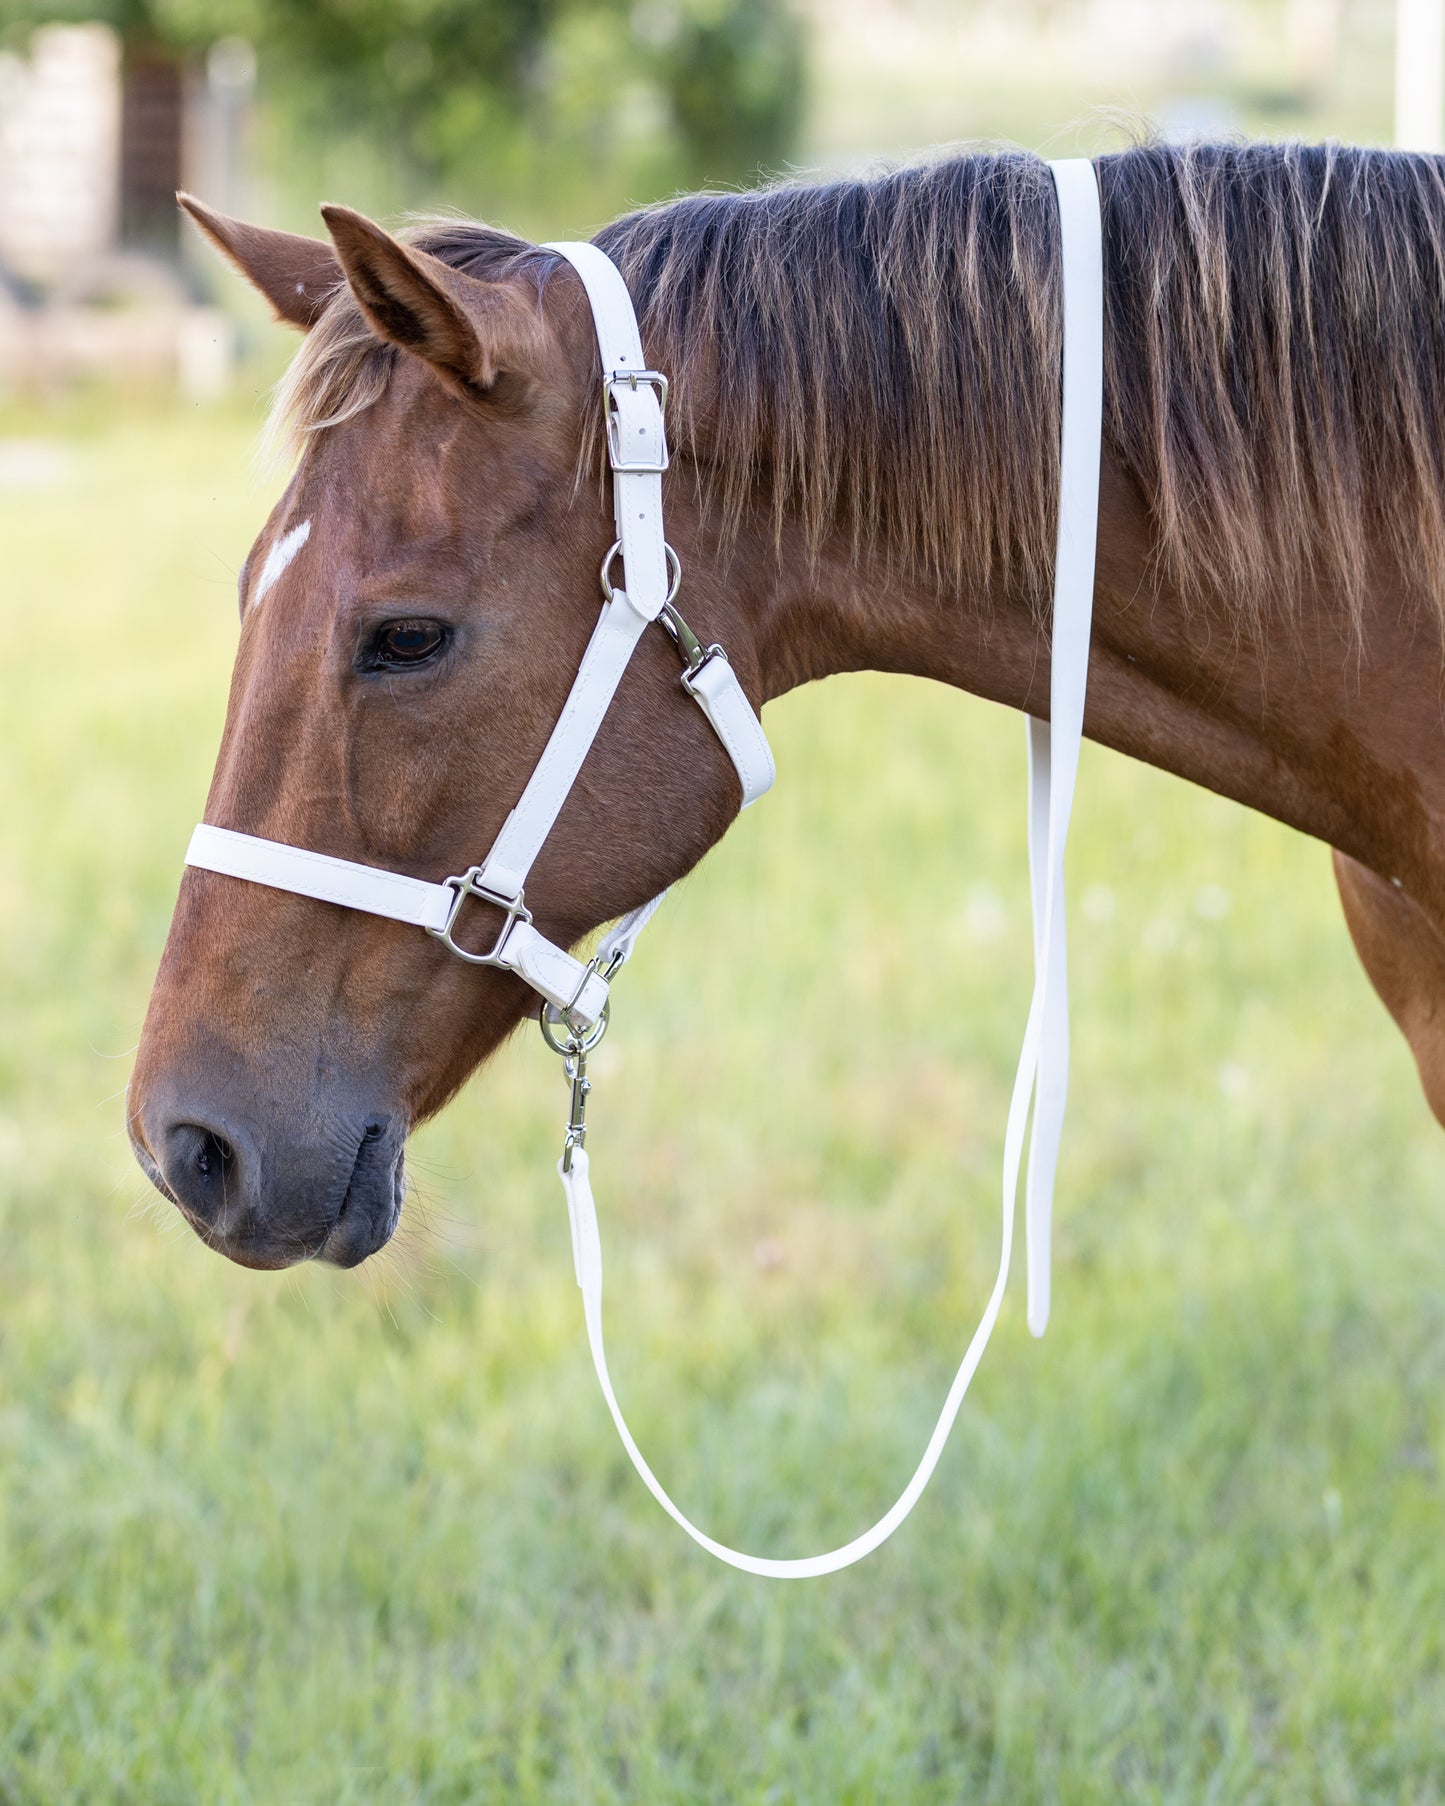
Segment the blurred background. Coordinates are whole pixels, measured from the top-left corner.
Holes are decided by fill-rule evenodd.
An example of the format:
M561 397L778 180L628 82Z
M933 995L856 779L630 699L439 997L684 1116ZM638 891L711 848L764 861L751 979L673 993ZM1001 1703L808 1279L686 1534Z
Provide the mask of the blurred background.
M227 289L174 208L175 189L188 186L217 207L298 230L315 230L317 198L335 198L388 217L412 208L456 207L536 236L587 229L621 210L695 185L747 184L791 170L848 174L937 145L997 137L1044 147L1097 148L1149 127L1175 135L1247 132L1389 140L1397 12L1430 11L1428 0L1236 0L648 0L75 0L74 6L0 0L0 384L23 397L95 380L173 381L185 395L211 400L253 355L275 362L259 309Z
M1075 1075L1058 1202L1054 1322L1042 1344L1025 1334L1020 1275L937 1480L900 1536L838 1579L784 1588L723 1571L682 1540L635 1483L593 1386L553 1164L566 1098L552 1061L520 1037L416 1143L413 1193L393 1248L357 1273L246 1274L210 1256L140 1179L123 1133L128 1066L220 730L235 632L234 576L284 477L253 463L261 409L294 343L178 224L175 187L269 224L316 232L323 198L385 216L456 206L534 236L583 235L620 210L696 185L865 173L889 160L985 138L1068 155L1156 133L1327 136L1440 150L1441 6L1430 0L493 0L0 0L0 1494L0 1803L39 1801L1439 1802L1445 1789L1445 1142L1349 949L1322 847L1146 769L1086 748L1071 863ZM1002 1122L1030 983L1020 722L931 685L860 676L770 706L781 783L672 899L627 980L593 1095L616 1382L644 1447L685 1508L723 1539L779 1555L831 1546L873 1520L910 1473L993 1275ZM916 982L921 944L950 970L948 1011Z

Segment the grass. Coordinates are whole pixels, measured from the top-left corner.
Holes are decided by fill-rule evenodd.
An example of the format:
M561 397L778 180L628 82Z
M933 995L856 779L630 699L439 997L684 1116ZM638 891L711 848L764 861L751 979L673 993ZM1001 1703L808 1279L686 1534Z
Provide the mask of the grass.
M1039 1345L1024 1330L1021 1275L931 1492L891 1545L838 1579L783 1587L726 1572L688 1545L634 1482L591 1380L553 1162L566 1097L557 1069L528 1035L418 1140L418 1189L396 1248L357 1274L248 1275L213 1258L146 1190L125 1149L121 1089L218 733L234 626L233 573L269 499L248 482L249 419L136 411L66 425L44 485L0 496L8 680L0 752L0 1803L26 1802L984 1802L1434 1802L1445 1796L1444 1141L1422 1105L1407 1054L1352 960L1322 848L1157 774L1087 750L1071 864L1075 1079L1060 1188L1054 1326ZM591 1107L616 1379L643 1445L682 1504L716 1534L764 1552L797 1553L850 1537L889 1503L912 1466L986 1293L996 1255L998 1145L1029 979L1020 723L942 688L863 677L805 692L769 711L782 781L671 902L623 984Z

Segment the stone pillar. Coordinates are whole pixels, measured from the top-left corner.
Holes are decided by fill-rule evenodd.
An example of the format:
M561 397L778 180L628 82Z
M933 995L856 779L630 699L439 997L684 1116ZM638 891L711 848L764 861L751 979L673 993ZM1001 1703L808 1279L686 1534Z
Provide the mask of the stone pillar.
M179 256L179 215L174 196L182 184L182 158L185 72L180 57L157 48L127 45L123 64L120 145L120 238L124 248L148 251L174 263Z

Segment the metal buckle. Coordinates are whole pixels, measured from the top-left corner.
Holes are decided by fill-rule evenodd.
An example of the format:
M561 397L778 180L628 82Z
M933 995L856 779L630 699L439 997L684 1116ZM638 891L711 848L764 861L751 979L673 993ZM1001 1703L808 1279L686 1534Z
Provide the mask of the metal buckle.
M482 867L475 866L463 874L447 878L444 883L455 890L456 897L445 924L439 929L427 927L427 931L466 963L489 966L502 966L502 951L514 925L518 920L532 924L531 912L525 907L524 892L513 899L483 886L479 881ZM457 943L453 932L465 901L470 896L501 909L506 917L489 952L484 954L473 953Z
M616 386L625 384L635 393L640 382L657 391L660 412L665 415L669 384L666 375L652 370L629 371L617 370L603 375L605 425L610 465L615 474L662 474L670 467L670 453L663 424L661 462L626 461L620 445L618 421L613 402L613 391Z

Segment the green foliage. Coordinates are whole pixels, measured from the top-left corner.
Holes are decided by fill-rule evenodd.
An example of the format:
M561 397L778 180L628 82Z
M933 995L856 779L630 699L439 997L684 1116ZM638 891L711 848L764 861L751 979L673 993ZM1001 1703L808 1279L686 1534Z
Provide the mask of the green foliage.
M247 38L257 46L262 96L304 134L357 138L394 165L397 181L412 199L445 183L465 194L489 162L529 156L585 162L625 157L630 136L652 121L671 157L674 180L744 181L782 162L792 147L801 116L804 38L793 0L536 0L0 0L0 32L14 39L39 22L103 19L130 44L194 55L226 34Z
M223 34L254 32L265 22L269 0L0 0L0 35L19 45L38 25L102 23L111 26L128 46L167 47L182 54L203 49Z
M74 430L46 487L0 494L12 628L0 778L0 1801L121 1803L783 1802L783 1806L1440 1803L1445 1772L1445 1276L1440 1201L1445 1142L1349 949L1322 849L1196 791L1087 748L1071 862L1075 1061L1058 1215L1055 1322L1038 1345L1023 1330L1021 1274L934 1485L900 1536L856 1571L824 1582L779 1587L723 1571L688 1545L635 1484L591 1380L554 1161L566 1097L554 1062L525 1036L421 1137L399 1245L358 1273L247 1274L216 1260L146 1188L126 1150L123 1086L191 827L205 800L235 637L234 572L271 499L247 487L248 424L191 415ZM782 1554L842 1541L889 1503L915 1460L994 1271L999 1140L1029 981L1020 722L934 685L858 677L814 687L768 710L781 784L670 902L622 986L591 1103L614 1375L644 1447L685 1507L718 1535Z
M668 4L666 0L646 0L632 11L634 22L654 47L653 65L690 158L689 176L696 183L751 177L782 164L793 146L802 117L804 78L802 31L796 12L771 0L691 0L690 4Z

